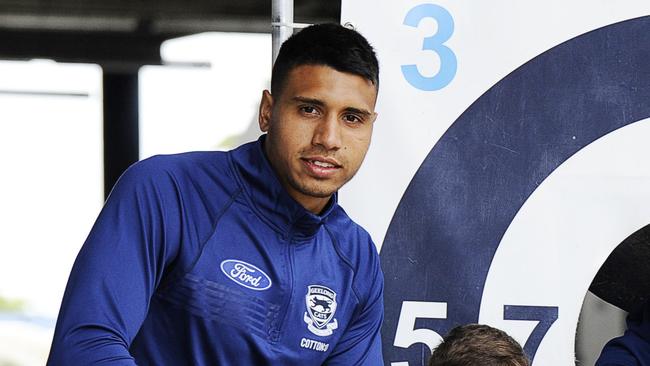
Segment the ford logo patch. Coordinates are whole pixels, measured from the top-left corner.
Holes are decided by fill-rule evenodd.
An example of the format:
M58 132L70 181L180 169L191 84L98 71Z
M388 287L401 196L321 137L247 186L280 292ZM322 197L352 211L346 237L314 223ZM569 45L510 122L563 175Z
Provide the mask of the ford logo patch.
M233 259L223 260L220 266L223 273L230 279L240 285L253 290L261 291L270 288L272 284L271 280L267 274L254 265L238 260Z

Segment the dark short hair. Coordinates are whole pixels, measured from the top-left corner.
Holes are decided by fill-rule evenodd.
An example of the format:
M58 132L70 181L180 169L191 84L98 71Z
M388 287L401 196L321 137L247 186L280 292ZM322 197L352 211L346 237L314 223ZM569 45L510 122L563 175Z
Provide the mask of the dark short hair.
M469 324L453 328L441 344L435 349L429 361L428 366L529 366L529 361L519 343L503 331L486 325L474 324Z
M270 93L280 95L290 71L299 66L306 65L323 65L328 66L340 72L349 73L360 76L370 81L377 87L379 82L378 78L379 68L377 59L373 49L365 38L355 30L333 23L327 23L310 26L294 34L282 44L273 68Z

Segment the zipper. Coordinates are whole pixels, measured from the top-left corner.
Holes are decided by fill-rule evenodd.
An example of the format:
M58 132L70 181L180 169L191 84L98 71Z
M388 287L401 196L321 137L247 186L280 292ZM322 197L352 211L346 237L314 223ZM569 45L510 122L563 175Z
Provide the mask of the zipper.
M279 341L284 325L288 323L287 319L289 315L290 311L290 307L292 302L295 282L294 273L294 246L292 243L293 234L293 230L290 230L286 240L287 248L287 258L289 277L289 289L288 293L287 300L284 305L284 315L282 320L277 329L277 336L274 341Z

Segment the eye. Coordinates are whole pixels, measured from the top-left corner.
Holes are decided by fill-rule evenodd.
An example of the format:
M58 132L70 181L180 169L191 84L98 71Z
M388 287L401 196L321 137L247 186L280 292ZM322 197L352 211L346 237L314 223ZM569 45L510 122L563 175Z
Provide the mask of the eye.
M314 115L318 114L318 110L313 106L309 105L305 105L299 107L300 112L307 115Z
M343 117L346 122L355 124L358 123L362 123L363 121L360 117L354 114L347 114Z

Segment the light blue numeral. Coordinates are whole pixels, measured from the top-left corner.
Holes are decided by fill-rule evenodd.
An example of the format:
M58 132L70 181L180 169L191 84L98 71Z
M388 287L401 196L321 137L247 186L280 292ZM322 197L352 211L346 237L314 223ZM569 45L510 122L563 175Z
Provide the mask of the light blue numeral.
M437 32L433 35L424 39L422 49L432 51L439 55L440 63L440 68L437 74L431 77L424 77L418 70L416 64L402 65L401 69L406 80L413 86L418 89L426 91L433 91L442 89L450 83L455 76L457 69L457 62L456 55L444 43L452 36L454 29L454 22L450 13L441 6L433 4L422 4L415 7L408 12L404 20L403 24L408 26L417 28L422 19L431 18L437 22L438 26Z

